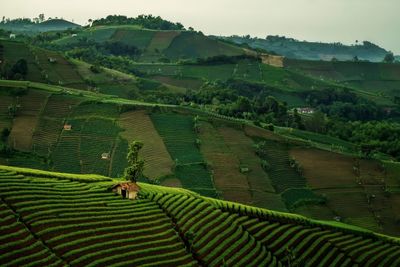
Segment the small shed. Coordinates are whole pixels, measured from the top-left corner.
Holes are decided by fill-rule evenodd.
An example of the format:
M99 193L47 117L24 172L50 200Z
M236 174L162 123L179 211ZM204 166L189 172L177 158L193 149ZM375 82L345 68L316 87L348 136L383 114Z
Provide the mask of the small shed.
M68 124L65 124L63 128L64 128L65 131L71 131L72 129L72 125Z
M72 34L71 37L77 37L77 34Z
M9 37L11 39L15 39L16 38L16 34L10 34Z
M110 153L102 153L101 158L103 160L109 160L110 158Z
M247 173L251 172L250 171L250 168L249 167L245 165L241 165L240 168L240 172L244 174Z
M136 183L132 182L123 182L125 183L120 183L113 186L112 189L113 192L122 196L122 198L133 199L137 199L137 196L140 190L140 188Z
M56 63L57 61L57 59L52 57L49 57L48 60L50 63Z
M301 114L313 114L315 110L312 108L307 107L305 108L297 108L297 112Z

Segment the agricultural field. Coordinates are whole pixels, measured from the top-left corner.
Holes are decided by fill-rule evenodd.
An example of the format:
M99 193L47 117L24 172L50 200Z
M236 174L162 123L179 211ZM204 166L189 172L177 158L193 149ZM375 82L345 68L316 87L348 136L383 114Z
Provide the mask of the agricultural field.
M144 30L139 29L137 30L128 28L126 29L117 29L111 37L109 41L125 43L123 44L134 46L140 49L146 49L149 45L152 40L155 33L154 31Z
M141 154L145 161L145 177L155 183L186 188L204 195L278 211L289 211L306 215L316 219L333 219L338 216L347 222L366 227L379 232L396 234L396 227L391 199L385 198L386 191L396 194L400 192L397 164L388 162L381 164L377 161L353 160L353 156L300 146L306 144L302 139L310 137L301 131L293 145L281 128L272 132L253 126L210 117L203 113L198 122L198 130L194 130L194 114L176 107L174 114L165 106L157 113L153 107L144 109L111 99L106 103L94 94L89 101L86 97L69 95L66 90L54 92L30 89L17 100L23 105L13 120L8 113L8 106L16 99L4 90L0 102L3 123L12 130L8 142L12 144L13 137L17 136L19 141L26 140L27 153L17 152L12 157L0 157L3 164L74 173L94 173L115 177L122 177L125 168L128 143L133 140L144 141L144 147ZM351 217L350 212L331 202L339 197L341 190L353 189L366 199L375 194L375 201L370 201L359 215ZM256 145L263 141L267 143L265 154L257 154ZM302 176L290 165L292 159L299 163ZM14 123L25 116L30 116L27 122ZM351 208L356 208L350 200L343 200ZM63 130L64 125L71 125L71 130ZM101 159L102 153L107 153L109 158ZM319 138L315 138L313 143L324 142ZM365 224L362 218L369 218L369 223ZM353 169L358 165L359 174ZM380 188L371 191L370 186ZM26 132L27 127L33 130ZM265 160L270 167L265 166Z
M156 130L148 114L143 110L139 110L137 111L130 111L121 114L118 121L121 127L125 131L121 132L121 137L125 139L128 143L137 140L143 142L144 146L139 155L145 160L145 168L144 175L151 179L157 179L165 176L172 175L172 170L175 162L172 160L162 139Z
M341 84L356 88L374 96L372 100L382 102L382 104L394 105L391 101L392 97L400 95L396 89L400 83L400 64L373 63L367 62L338 62L291 60L287 59L285 63L287 69L294 69L318 79L337 82Z
M299 138L307 141L311 143L317 143L326 145L331 147L332 150L336 150L342 152L353 152L357 150L354 144L345 141L338 138L333 137L316 133L305 131L297 129L287 128L281 128L277 127L277 132L282 135L292 137Z
M256 155L254 146L255 144L253 140L247 136L241 131L233 128L225 127L218 127L217 130L223 141L227 146L229 152L236 156L239 163L239 171L243 172L247 179L248 187L250 189L252 197L252 202L263 207L268 206L269 209L276 210L286 210L285 206L281 197L274 188L270 177L263 169L261 163L261 159ZM270 200L272 197L274 201L265 202L266 199Z
M110 190L110 186L118 182L106 177L86 175L72 175L0 166L0 226L0 244L2 251L0 262L8 266L19 266L23 265L38 266L48 265L59 266L204 266L287 266L295 263L302 266L397 266L400 262L400 240L344 224L316 221L300 216L277 212L209 198L205 198L186 190L170 188L141 183L139 200L125 200Z
M164 52L167 57L172 59L191 58L197 59L198 58L205 58L220 55L226 55L231 56L244 54L244 50L235 46L224 43L217 40L212 39L201 34L193 32L183 32L176 37L175 37L169 46Z
M152 39L150 43L147 47L146 52L151 53L163 51L168 48L171 44L171 42L181 33L178 31L159 31L154 34Z
M5 40L0 40L0 43L3 47L3 52L4 64L10 64L12 67L19 59L25 59L27 62L28 71L26 79L30 81L39 82L46 82L46 81L41 72L41 68L38 66L37 61L34 55L28 46L24 43Z
M373 230L388 234L397 235L400 233L395 220L396 214L393 210L391 201L392 197L385 189L386 185L390 188L391 184L396 188L396 181L398 173L394 165L387 164L386 170L379 162L370 160L359 160L350 156L346 156L341 154L310 148L297 147L290 150L290 155L298 161L302 168L304 177L311 188L316 192L326 198L326 204L321 206L311 205L296 209L296 212L310 217L326 219L328 216L335 217L345 222ZM322 218L320 214L326 214Z
M191 89L193 90L197 90L203 85L203 81L201 79L189 78L180 78L176 77L166 76L158 75L160 76L152 76L151 78L160 82L166 84L183 88Z
M236 201L243 203L252 204L252 197L248 180L246 175L240 172L240 162L236 155L231 152L229 148L225 143L221 136L211 123L202 120L200 124L199 136L201 143L200 149L206 160L211 166L216 189L220 192L223 199L231 201Z
M29 90L26 95L19 98L15 98L17 109L14 116L13 121L13 126L9 138L9 145L14 148L21 151L27 152L31 151L33 139L32 141L33 134L37 126L39 119L40 114L46 103L48 95L39 91Z
M141 50L141 56L137 59L142 62L156 62L161 59L166 58L175 62L181 59L190 59L205 58L218 55L241 55L245 53L244 49L208 37L200 33L188 31L161 31L145 29L137 26L98 26L83 30L75 36L68 36L51 42L60 47L72 47L75 45L79 45L79 41L85 38L98 43L111 42L120 42L127 45L136 47Z
M216 196L213 179L205 161L196 143L198 139L194 125L194 117L177 114L152 114L151 118L157 131L163 139L165 145L174 163L176 177L179 179L184 187L197 192L202 192L214 197Z
M33 48L32 51L38 64L43 71L43 75L44 74L47 81L53 84L58 84L76 88L86 88L86 83L82 77L78 73L75 68L75 66L59 53L38 48Z
M297 147L290 150L290 156L298 161L303 170L303 174L311 188L316 189L350 187L356 187L358 186L356 173L353 168L355 165L355 161L353 157L331 152L310 148ZM322 176L325 179L321 179Z
M85 31L79 32L76 37L69 36L53 41L54 44L62 46L63 45L72 45L76 43L82 38L87 38L93 40L97 42L104 42L108 40L112 37L116 30L116 28L114 27L107 27L106 26L102 27L90 28Z

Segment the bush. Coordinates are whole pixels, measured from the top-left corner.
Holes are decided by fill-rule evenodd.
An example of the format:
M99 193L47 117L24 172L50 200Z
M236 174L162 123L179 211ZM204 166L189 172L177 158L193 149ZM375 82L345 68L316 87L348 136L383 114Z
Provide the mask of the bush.
M10 134L10 129L6 128L4 128L1 132L1 137L0 137L2 142L6 142Z
M97 66L93 65L91 66L90 67L90 71L96 74L100 73L101 72L101 68Z

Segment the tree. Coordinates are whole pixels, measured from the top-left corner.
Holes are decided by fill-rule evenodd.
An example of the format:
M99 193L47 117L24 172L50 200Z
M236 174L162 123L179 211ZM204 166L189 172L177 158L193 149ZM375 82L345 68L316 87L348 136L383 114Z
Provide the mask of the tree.
M8 128L4 128L1 132L1 141L5 143L7 140L10 134L10 130Z
M387 54L386 54L383 61L386 63L393 63L395 59L393 53L389 53Z
M125 170L125 179L132 182L136 182L141 176L143 172L144 168L144 162L143 160L139 158L139 152L142 147L143 147L143 143L138 141L132 141L130 145L129 146L128 155L127 153L128 166Z
M43 14L39 14L38 19L39 19L39 23L40 23L45 21L45 15Z
M310 131L312 131L318 133L325 133L326 127L326 118L325 114L319 111L317 111L313 113L313 114L309 119L305 121L305 128Z
M23 77L25 77L27 75L28 71L28 65L26 60L24 59L19 59L11 69L14 75L18 73Z

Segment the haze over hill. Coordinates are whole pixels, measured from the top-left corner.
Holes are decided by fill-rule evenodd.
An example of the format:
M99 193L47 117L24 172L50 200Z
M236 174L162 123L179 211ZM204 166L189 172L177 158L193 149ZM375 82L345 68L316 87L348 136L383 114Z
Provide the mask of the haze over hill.
M63 19L49 19L47 20L34 22L27 19L22 20L17 20L7 21L5 20L0 23L0 29L14 33L21 33L32 34L40 32L57 31L64 31L70 29L76 29L81 27L80 25L67 21Z
M346 61L350 61L355 59L376 62L382 62L387 54L391 52L368 41L364 41L351 46L347 46L339 42L333 43L312 42L295 40L295 39L282 36L268 36L264 39L258 38L252 38L248 36L241 37L237 36L232 36L230 37L220 37L224 40L227 40L237 44L243 45L244 44L255 49L262 49L272 53L294 59L317 60L321 60L328 61L333 60Z
M120 14L132 17L142 14L151 14L162 17L171 21L178 21L185 25L190 26L207 34L227 36L234 35L249 35L264 38L268 35L282 35L301 40L318 41L331 43L336 42L341 42L345 44L354 44L356 40L366 40L392 51L396 54L400 54L400 36L398 32L398 12L400 3L396 0L384 0L380 1L370 0L364 1L354 0L350 1L346 0L331 1L319 0L315 1L307 0L290 1L262 0L253 0L249 2L224 0L216 1L207 0L203 1L193 1L175 0L166 2L162 0L136 1L134 5L128 0L117 0L110 2L105 0L95 1L85 1L73 0L69 1L57 0L40 0L31 5L24 0L13 0L12 5L5 1L0 2L1 15L12 18L21 17L32 18L43 12L48 17L58 17L62 16L66 19L74 21L82 25L87 24L88 19L96 19L112 14ZM203 19L206 14L208 19Z

